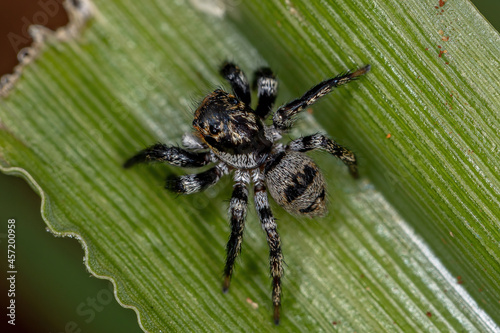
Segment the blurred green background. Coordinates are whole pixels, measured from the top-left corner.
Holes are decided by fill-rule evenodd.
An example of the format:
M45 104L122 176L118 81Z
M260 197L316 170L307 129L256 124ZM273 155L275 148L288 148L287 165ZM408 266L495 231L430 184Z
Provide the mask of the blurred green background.
M106 332L114 331L127 332L141 332L135 314L132 310L121 308L113 298L111 285L108 281L96 279L87 272L83 263L83 250L77 241L67 238L56 238L45 230L45 225L40 215L40 199L24 180L0 173L0 240L1 270L6 273L7 242L7 219L12 218L16 219L16 265L18 271L16 285L16 327L8 325L3 314L0 326L0 332ZM11 72L16 63L16 56L22 47L28 46L31 41L26 32L27 23L42 23L53 29L66 23L67 17L60 0L44 1L55 5L47 22L41 17L35 14L40 11L40 1L36 0L0 1L0 76ZM500 10L500 0L474 0L474 4L496 29L500 31L500 19L497 14ZM7 307L7 282L5 278L0 279L1 308Z

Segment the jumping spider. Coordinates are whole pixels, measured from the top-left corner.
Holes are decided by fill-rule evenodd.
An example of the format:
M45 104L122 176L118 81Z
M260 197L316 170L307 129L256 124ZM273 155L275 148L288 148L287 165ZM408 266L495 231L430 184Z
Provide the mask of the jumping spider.
M352 176L358 178L356 158L353 153L322 134L309 135L296 139L285 145L277 142L292 126L297 114L337 87L353 80L369 71L369 65L352 72L347 72L322 82L312 88L301 97L279 107L272 117L272 125L266 125L264 121L270 113L277 94L278 83L270 68L262 68L256 71L253 86L257 91L258 102L255 109L250 108L251 97L249 84L245 75L235 64L227 62L221 68L220 73L231 85L233 94L218 89L204 98L194 115L193 126L196 132L183 135L182 143L186 149L158 143L137 153L123 165L127 168L137 163L155 161L164 162L181 167L201 167L214 162L214 167L200 173L168 178L166 188L179 194L189 194L204 190L217 183L222 176L234 171L234 187L229 207L231 232L226 249L227 253L222 290L228 291L236 257L240 254L248 200L248 184L254 183L254 203L263 229L266 233L270 252L270 271L272 279L272 297L275 324L279 324L281 297L281 278L283 274L283 259L280 238L269 204L266 188L277 203L291 213L308 216L322 215L326 212L325 197L325 182L315 162L303 153L315 149L323 149L338 158L347 165Z

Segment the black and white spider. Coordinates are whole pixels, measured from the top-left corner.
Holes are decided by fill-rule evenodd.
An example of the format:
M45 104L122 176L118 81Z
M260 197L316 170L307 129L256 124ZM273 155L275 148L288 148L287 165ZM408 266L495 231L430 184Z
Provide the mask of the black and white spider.
M251 108L250 86L244 73L233 63L225 63L220 70L221 74L231 84L234 95L219 89L206 96L195 112L193 123L194 133L184 134L182 142L185 149L158 143L137 153L123 165L127 168L137 163L153 161L165 162L178 167L200 167L213 163L213 167L201 173L168 178L166 188L177 193L189 194L201 191L215 184L224 175L234 171L234 187L229 207L231 233L227 245L227 257L224 271L223 292L228 290L235 260L241 249L248 199L248 185L252 183L254 187L254 203L270 249L270 271L272 279L272 297L275 324L279 324L281 297L281 278L283 274L283 260L280 237L270 208L266 188L274 200L289 212L301 215L312 216L322 215L326 212L324 179L317 166L304 152L316 149L322 149L337 157L348 166L350 174L354 177L358 177L356 158L353 153L322 134L316 134L298 138L285 145L277 142L283 133L291 128L298 113L337 87L353 80L369 71L369 65L352 72L347 72L322 82L312 88L301 97L278 108L273 116L271 125L266 125L264 121L270 113L277 94L278 83L270 68L262 68L256 71L253 86L257 91L258 102L255 110Z

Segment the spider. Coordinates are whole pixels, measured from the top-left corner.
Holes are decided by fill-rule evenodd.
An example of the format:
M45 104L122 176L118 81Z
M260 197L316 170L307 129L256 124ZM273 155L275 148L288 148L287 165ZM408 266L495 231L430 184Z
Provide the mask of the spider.
M125 162L124 167L128 168L138 163L158 161L181 167L200 167L213 163L213 167L201 173L168 177L166 184L167 189L180 194L189 194L201 191L217 183L223 175L233 172L234 184L229 210L231 232L226 248L227 252L222 290L227 293L234 270L235 259L241 251L248 201L248 185L253 184L254 205L268 241L270 272L272 279L272 299L275 323L279 325L282 288L281 281L283 274L283 256L276 222L271 211L266 188L277 203L289 212L309 217L326 214L325 193L325 181L315 162L304 153L316 149L324 150L341 160L354 178L358 177L356 157L351 151L321 134L308 135L294 140L285 145L277 142L292 126L296 117L299 113L335 88L357 78L371 70L369 65L352 72L347 72L322 82L313 87L301 97L279 107L273 115L271 126L265 123L277 96L278 81L269 67L256 70L252 88L257 90L257 105L255 109L251 108L250 85L243 71L233 63L225 62L219 72L231 85L233 94L217 89L205 97L195 112L193 121L194 133L185 134L182 139L183 148L158 143L139 152Z

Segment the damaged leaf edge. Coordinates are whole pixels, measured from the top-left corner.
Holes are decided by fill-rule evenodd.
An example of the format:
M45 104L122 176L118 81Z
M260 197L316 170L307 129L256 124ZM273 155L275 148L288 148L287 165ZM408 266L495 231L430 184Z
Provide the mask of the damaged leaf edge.
M66 42L78 37L88 21L94 16L95 10L90 0L64 0L63 5L68 15L69 20L68 24L54 31L39 25L31 25L28 30L34 42L31 45L20 50L17 55L19 63L14 68L12 73L6 74L0 77L0 98L6 98L13 89L23 73L25 67L29 66L33 62L41 55L46 45L49 40L57 42Z

